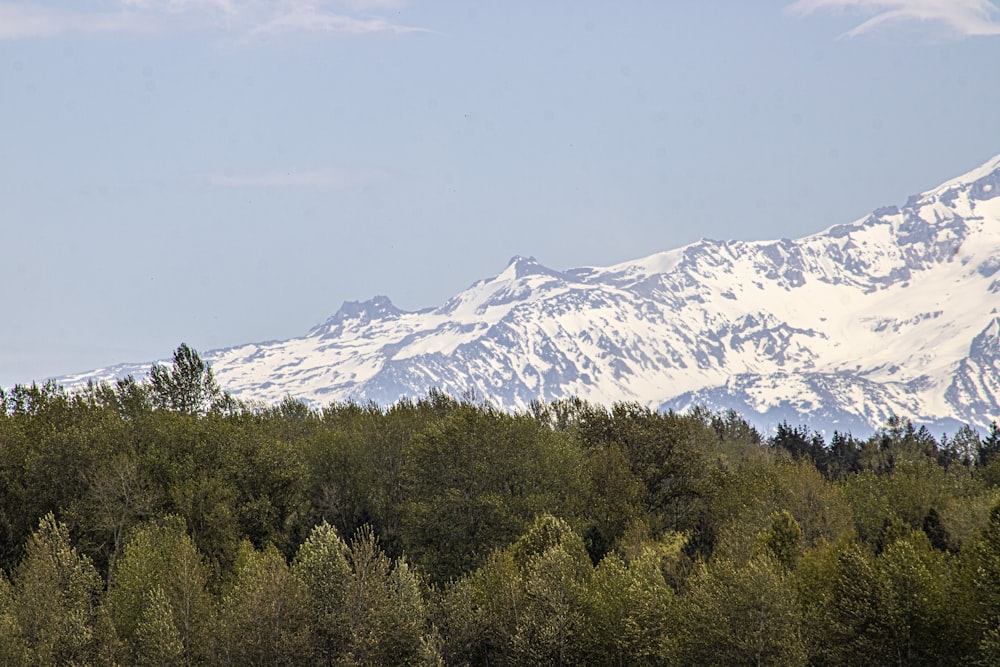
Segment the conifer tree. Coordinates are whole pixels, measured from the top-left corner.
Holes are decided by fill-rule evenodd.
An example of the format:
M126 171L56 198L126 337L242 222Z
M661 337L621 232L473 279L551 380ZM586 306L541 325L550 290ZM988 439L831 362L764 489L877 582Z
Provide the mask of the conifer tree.
M980 441L978 452L978 466L985 467L1000 454L1000 427L995 420L991 422L990 429L988 436Z

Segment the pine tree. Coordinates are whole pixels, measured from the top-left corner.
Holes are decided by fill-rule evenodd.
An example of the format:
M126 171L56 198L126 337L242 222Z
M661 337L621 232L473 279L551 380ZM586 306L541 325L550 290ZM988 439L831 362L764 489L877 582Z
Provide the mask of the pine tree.
M996 421L992 421L989 434L986 438L980 441L978 452L978 463L980 467L986 467L1000 452L1000 427Z

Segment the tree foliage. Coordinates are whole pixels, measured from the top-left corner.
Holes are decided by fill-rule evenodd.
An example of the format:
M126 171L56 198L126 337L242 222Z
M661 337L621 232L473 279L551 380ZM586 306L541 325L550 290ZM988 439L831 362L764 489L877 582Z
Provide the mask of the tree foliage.
M160 408L173 410L188 414L203 414L219 401L222 395L211 368L200 357L196 351L183 342L174 352L172 365L168 367L158 364L151 365L149 376L149 381L152 398L155 405Z
M290 398L273 407L226 401L198 353L182 344L171 365L157 366L147 381L128 379L69 392L51 383L15 388L0 395L0 664L640 665L687 664L994 664L1000 650L1000 462L996 428L984 435L965 428L940 440L903 418L894 418L868 439L836 433L827 440L807 427L782 424L773 434L760 434L735 413L660 413L631 403L599 407L573 398L514 414L439 393L389 406L337 403L318 409Z

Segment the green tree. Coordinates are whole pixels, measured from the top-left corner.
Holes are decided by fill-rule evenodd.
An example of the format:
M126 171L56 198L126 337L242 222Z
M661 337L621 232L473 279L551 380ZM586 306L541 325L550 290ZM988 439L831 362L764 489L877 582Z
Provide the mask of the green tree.
M308 616L308 598L299 580L292 575L283 557L273 545L262 551L256 551L249 542L243 541L238 554L233 580L223 596L220 611L222 648L224 660L229 664L248 665L293 665L311 662L314 648Z
M788 482L780 467L766 457L758 455L741 462L729 470L719 471L715 476L715 488L706 512L700 536L703 544L713 547L712 558L726 558L745 562L755 551L760 535L771 528L772 516L790 505L792 498Z
M831 631L826 641L831 653L831 663L840 665L891 664L896 663L896 657L891 612L891 594L885 580L869 555L855 544L838 554L838 564L830 600L830 615Z
M155 586L150 592L139 619L135 634L135 664L144 667L164 667L184 664L185 649L181 636L173 622L173 610L161 586Z
M439 638L439 653L445 665L467 665L480 664L484 661L478 658L483 653L485 628L482 622L482 616L476 602L470 575L452 581L434 592L433 602L428 609L431 623ZM492 660L490 664L501 664L496 660Z
M622 666L639 663L632 649L629 634L629 618L633 601L630 593L631 577L626 564L613 552L603 558L594 570L583 595L580 645L583 653L593 665Z
M673 664L675 656L678 631L676 595L663 577L662 558L677 558L682 542L676 542L671 545L645 546L641 555L627 563L613 553L606 556L595 568L584 595L580 654L587 664L612 666Z
M299 548L291 571L301 583L308 599L309 622L314 629L318 654L315 658L323 664L332 665L348 648L351 620L348 615L347 590L352 574L347 555L349 549L332 526L324 522L314 528L307 539Z
M995 420L991 422L990 429L988 436L980 441L977 451L977 462L979 467L987 467L1000 453L1000 427Z
M67 527L56 521L51 513L41 519L38 529L30 538L24 559L17 569L14 578L14 614L25 644L30 650L33 664L80 664L97 663L101 652L101 633L97 632L99 616L98 602L103 583L88 557L79 554L71 544Z
M943 437L940 446L938 457L939 463L946 467L953 463L957 463L967 468L973 467L977 462L982 446L981 440L976 430L967 424L963 424L953 435L950 439Z
M969 643L975 645L990 638L986 635L1000 626L1000 504L996 504L990 512L988 523L977 537L962 550L956 571L960 589L958 596L963 603L958 610L963 619L963 624L969 635Z
M115 565L113 584L108 593L108 604L119 635L127 644L134 659L152 659L150 652L140 655L154 633L166 650L174 645L174 636L181 642L183 660L187 663L204 663L212 658L215 632L214 603L208 591L208 571L199 552L186 532L184 521L177 516L168 516L157 522L149 522L138 527L130 534Z
M562 665L575 664L582 656L576 655L574 649L578 649L583 620L582 609L582 598L588 582L591 566L580 541L581 549L574 554L562 546L555 546L531 558L524 576L525 605L513 642L515 663L526 665Z
M524 588L524 604L517 620L517 627L513 640L513 655L515 664L534 665L565 665L574 663L582 657L578 655L579 641L583 623L582 602L593 569L582 540L566 522L550 515L544 515L537 518L529 530L511 548L512 557L519 566Z
M777 426L774 435L768 440L769 446L786 451L796 460L804 459L813 463L817 468L825 469L827 451L821 434L813 432L806 426L793 427L784 421Z
M511 664L514 638L517 632L525 602L525 594L523 577L509 549L494 551L483 565L470 575L466 606L458 608L467 615L449 623L452 628L464 620L465 624L464 644L475 648L464 653L452 648L452 652L471 660L472 664L502 665ZM462 593L464 580L456 588Z
M16 595L1 568L0 570L0 664L12 667L28 666L31 662L31 653L24 639L16 613Z
M214 377L211 367L206 364L195 350L183 343L174 351L172 367L155 364L150 367L149 379L154 405L159 408L173 410L189 414L202 414L211 408L213 404L222 398L222 394Z
M654 530L667 529L681 531L696 527L702 517L706 498L710 490L710 477L714 467L710 465L709 455L718 443L718 436L708 423L696 415L661 414L636 404L619 403L612 407L607 433L608 442L618 443L628 458L633 472L644 484L646 492L646 509L661 525L654 526Z
M979 645L975 661L971 663L982 667L992 667L1000 663L1000 625L987 631Z
M437 660L436 649L426 636L427 611L422 596L420 579L403 559L393 564L380 548L370 527L362 527L351 541L348 556L351 573L345 592L345 606L349 622L348 649L342 663L352 665L415 665L434 664Z
M823 542L805 552L800 559L794 572L794 577L800 603L801 624L802 634L811 665L830 665L839 664L833 659L834 641L833 637L834 617L834 591L839 573L839 556L849 543L845 538L838 545Z
M680 649L681 664L770 665L806 665L807 655L799 620L800 614L796 589L792 578L782 565L767 555L754 556L743 568L730 560L716 559L691 580L689 589L681 602L686 621Z
M113 585L114 561L120 551L126 534L129 529L150 515L156 502L156 493L142 469L140 458L136 452L126 450L118 452L108 451L96 461L88 476L88 483L81 497L73 504L71 513L107 564L109 585Z
M916 462L926 460L935 460L938 452L938 444L925 426L917 428L910 419L892 415L878 431L862 445L859 457L861 466L880 473L890 473L901 462Z
M590 486L579 447L569 435L549 430L530 417L506 415L490 409L463 405L413 437L405 472L408 502L404 505L402 535L407 554L437 583L468 572L483 563L491 551L508 544L525 530L535 516L545 511L570 519L579 517Z
M846 501L840 488L826 479L811 463L804 461L798 462L778 462L777 469L779 475L788 490L788 496L783 507L790 512L801 528L804 547L814 547L822 541L833 543L837 542L843 537L853 533L853 520L850 507Z
M803 551L803 540L802 531L792 514L785 509L772 515L771 525L765 536L765 544L777 561L789 569L794 569L797 562Z
M625 532L630 523L641 519L645 512L645 489L643 483L631 470L628 459L616 443L594 446L587 454L587 464L590 472L592 493L587 512L593 524L586 536L588 550L594 558L599 559L611 550L617 541Z
M903 665L933 665L946 664L956 658L949 621L950 614L948 587L948 573L944 554L933 548L923 531L913 531L889 545L877 560L878 571L888 593L887 604L884 611L891 628L890 637L896 664Z

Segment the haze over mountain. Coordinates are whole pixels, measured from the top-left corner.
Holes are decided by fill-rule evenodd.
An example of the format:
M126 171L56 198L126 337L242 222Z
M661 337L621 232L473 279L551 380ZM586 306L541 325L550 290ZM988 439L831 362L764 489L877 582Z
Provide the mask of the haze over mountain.
M748 242L707 240L612 266L554 271L530 257L514 257L502 272L477 282L438 307L412 313L397 309L386 296L344 304L336 314L300 338L237 346L203 353L223 387L242 399L278 401L288 395L319 405L346 399L387 403L436 388L458 396L470 392L507 409L524 409L535 399L550 400L575 396L594 402L634 401L662 409L734 409L765 429L783 420L825 430L868 432L894 414L949 431L964 422L983 428L1000 415L1000 155L978 168L897 206L883 208L862 219L796 240ZM122 365L58 379L66 385L133 374L144 378L150 363Z

